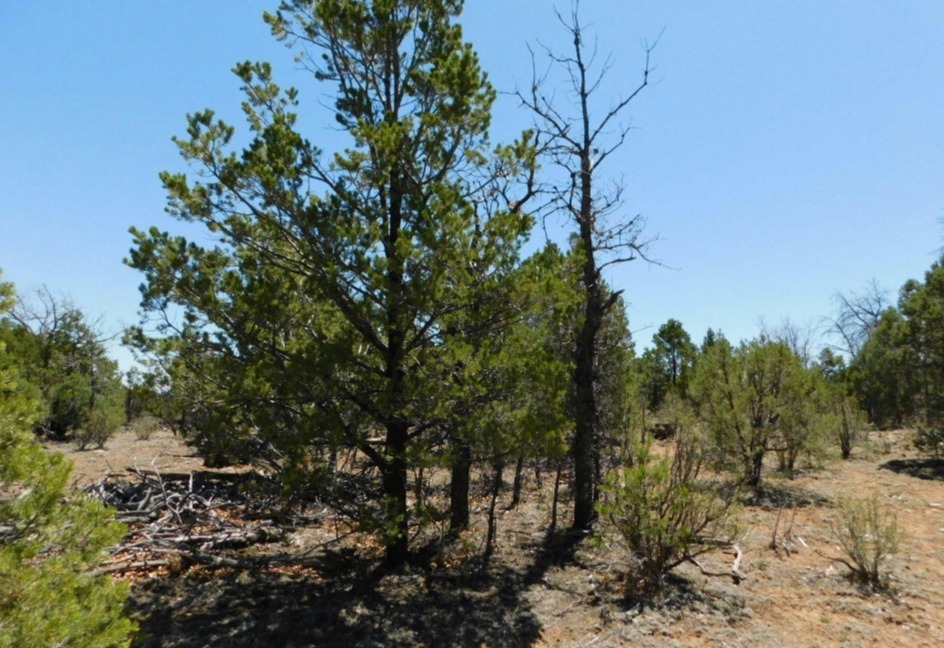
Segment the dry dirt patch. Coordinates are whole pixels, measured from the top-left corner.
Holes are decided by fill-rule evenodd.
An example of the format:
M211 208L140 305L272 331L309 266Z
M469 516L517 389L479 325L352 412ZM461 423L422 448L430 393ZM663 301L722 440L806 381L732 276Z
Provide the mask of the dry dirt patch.
M74 463L72 480L76 488L81 488L99 480L106 474L125 473L129 468L154 469L164 472L188 472L203 469L203 460L177 436L168 429L158 429L146 440L139 439L132 430L122 429L101 449L77 450L73 444L48 443L50 449L62 452Z
M890 454L859 450L851 461L834 463L791 480L769 477L767 494L743 509L742 570L747 577L739 586L683 566L660 597L643 601L628 599L621 573L629 558L616 546L595 546L547 529L550 494L531 483L519 508L501 513L497 551L485 570L479 561L485 500L478 501L477 528L403 572L387 573L376 565L376 545L356 536L341 537L337 526L327 521L295 530L279 543L245 550L240 557L299 556L298 562L238 569L211 569L194 564L171 574L165 569L135 580L130 610L141 622L140 646L209 646L334 645L387 646L439 645L500 646L940 646L944 640L944 606L940 605L944 580L944 486L937 465L917 457L902 432L890 441ZM828 530L844 498L874 495L895 509L906 534L900 553L891 561L892 595L866 593L845 577L845 568L829 558L840 555ZM144 442L125 431L102 451L66 452L76 465L75 482L78 487L133 466L171 472L202 470L202 462L174 436L163 430ZM720 570L730 566L731 557L720 552L705 559ZM780 545L776 551L769 547L776 526Z

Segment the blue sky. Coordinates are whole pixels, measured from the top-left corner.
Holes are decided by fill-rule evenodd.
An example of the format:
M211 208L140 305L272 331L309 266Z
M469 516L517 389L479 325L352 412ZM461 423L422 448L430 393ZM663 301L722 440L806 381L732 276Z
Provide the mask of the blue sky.
M626 113L634 128L624 148L601 171L625 185L626 213L646 216L648 234L659 238L650 251L664 266L636 262L614 269L607 278L625 292L631 325L642 345L667 318L680 319L697 343L710 325L735 340L756 336L760 319L815 325L832 310L831 295L860 289L870 279L895 292L906 279L923 276L944 241L944 3L822 0L708 2L583 0L583 24L614 64L599 97L607 101L636 86L644 59L643 43L664 33L652 55L652 83ZM185 170L169 138L185 130L185 113L208 107L241 126L239 82L228 70L245 59L272 61L279 82L300 88L307 137L329 146L333 128L318 106L331 98L293 63L290 52L270 37L260 15L275 2L202 0L192 2L104 0L83 3L39 0L0 4L0 267L23 294L43 283L107 322L112 331L137 321L139 274L121 264L130 246L129 226L178 228L163 212L166 198L156 175L163 169ZM529 41L564 51L569 45L547 1L532 0L468 0L462 22L494 84L505 92L530 83ZM508 137L527 125L528 118L509 96L500 98L494 115L496 138Z

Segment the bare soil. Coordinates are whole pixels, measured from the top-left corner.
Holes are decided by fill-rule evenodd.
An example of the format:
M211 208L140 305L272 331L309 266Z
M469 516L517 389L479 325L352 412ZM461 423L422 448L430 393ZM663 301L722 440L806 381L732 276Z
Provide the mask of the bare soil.
M240 555L281 557L280 564L241 569L185 565L119 574L133 583L128 610L141 624L136 646L868 646L944 646L944 464L920 457L911 449L909 432L898 431L857 449L851 460L835 462L788 480L769 473L765 494L743 508L743 582L704 576L690 565L679 568L659 595L642 600L631 597L623 576L628 557L619 547L549 530L549 479L538 489L532 473L520 506L500 514L497 550L487 566L481 561L486 496L476 497L476 527L451 543L435 544L406 569L392 573L380 568L378 546L367 537L350 534L328 515L287 535L283 542L249 548ZM873 594L850 581L829 529L845 499L875 495L894 508L906 534L900 552L890 560L891 591ZM144 442L123 431L102 450L79 451L56 445L75 462L74 481L77 488L132 466L182 474L203 469L201 459L168 431L160 431ZM706 566L722 571L731 568L732 555L721 550L705 558ZM776 526L778 549L770 549Z

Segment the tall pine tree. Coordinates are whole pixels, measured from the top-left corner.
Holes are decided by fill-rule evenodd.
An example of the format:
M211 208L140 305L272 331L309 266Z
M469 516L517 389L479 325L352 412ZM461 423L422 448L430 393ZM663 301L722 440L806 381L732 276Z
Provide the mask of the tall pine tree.
M138 232L129 264L145 272L143 309L163 317L163 334L173 339L177 357L190 358L212 394L207 408L225 429L263 440L282 464L298 468L308 479L333 484L340 503L381 532L389 564L399 564L409 556L408 472L422 462L450 418L443 406L462 385L463 363L448 348L451 324L476 319L482 292L501 284L494 279L511 271L532 221L522 210L532 172L532 150L527 141L493 149L487 137L494 93L457 24L461 0L294 0L266 17L274 35L298 49L301 59L335 99L334 118L348 134L348 147L326 155L297 131L297 91L276 86L268 63L243 63L234 68L246 91L244 107L253 140L239 153L231 150L235 130L208 110L189 116L188 137L176 140L185 159L201 172L195 183L182 174L163 173L173 216L204 225L219 241L211 250L161 231ZM352 471L338 473L338 452L350 452ZM521 194L510 195L521 180Z

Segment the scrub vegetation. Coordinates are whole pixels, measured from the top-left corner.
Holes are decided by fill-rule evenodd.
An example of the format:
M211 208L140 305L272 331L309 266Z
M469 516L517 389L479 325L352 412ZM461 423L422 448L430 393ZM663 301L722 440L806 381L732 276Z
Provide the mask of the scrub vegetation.
M645 219L629 210L609 156L631 141L630 112L646 95L658 40L641 47L638 76L616 76L580 23L579 2L559 18L571 48L535 55L531 87L514 92L530 125L509 141L492 141L492 108L498 94L461 27L462 0L288 0L264 17L274 37L296 52L301 72L327 102L344 145L328 150L298 125L309 98L282 84L266 61L235 64L246 124L233 126L208 108L190 114L176 144L189 173L162 172L170 219L133 235L127 265L141 272L141 322L122 335L139 364L124 377L110 358L104 324L45 288L17 300L5 283L0 328L0 645L234 645L276 639L284 645L550 645L646 641L777 643L792 635L783 610L802 616L801 594L827 605L821 626L840 616L848 640L905 640L906 632L865 628L866 607L879 606L894 623L941 632L940 614L908 597L929 587L898 551L933 576L943 569L912 509L942 505L922 499L944 474L944 260L903 286L896 306L874 282L861 293L838 294L817 354L813 334L787 321L739 342L709 328L699 345L678 319L665 322L638 354L621 288L607 282L606 270L619 263L651 263ZM525 246L549 218L566 225L561 241ZM65 450L81 468L69 490L69 464L56 450ZM854 583L832 573L838 563L850 569ZM776 581L791 593L780 599L772 591Z

